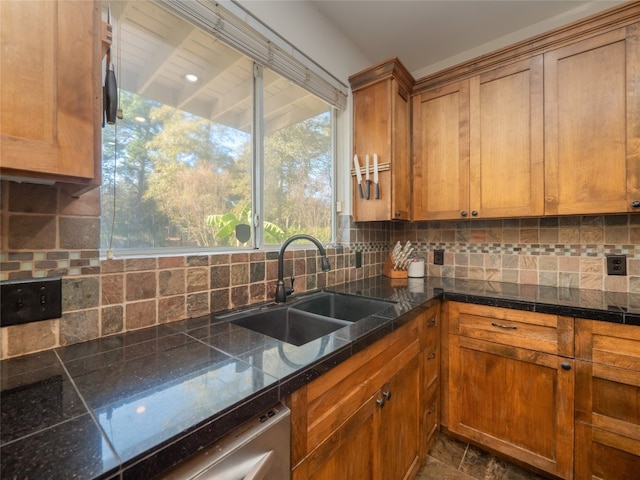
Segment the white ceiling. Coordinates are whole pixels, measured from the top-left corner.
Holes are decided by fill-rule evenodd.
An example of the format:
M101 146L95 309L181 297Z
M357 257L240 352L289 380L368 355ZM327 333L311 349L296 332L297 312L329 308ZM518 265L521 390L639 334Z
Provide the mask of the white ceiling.
M452 65L587 16L624 2L612 0L583 1L577 0L495 0L491 1L481 0L314 0L316 8L374 63L396 56L417 77Z

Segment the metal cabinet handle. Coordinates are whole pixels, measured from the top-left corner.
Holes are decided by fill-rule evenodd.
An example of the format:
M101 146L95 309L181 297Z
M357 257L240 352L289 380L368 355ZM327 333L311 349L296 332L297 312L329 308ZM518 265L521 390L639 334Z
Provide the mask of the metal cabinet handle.
M478 211L474 210L471 213L471 215L475 217L478 216Z
M436 324L436 319L437 318L433 317L427 322L426 326L429 327L434 327Z
M570 363L566 362L562 362L561 364L561 368L567 371L570 370L571 370L572 367Z
M379 398L381 399L377 399L376 402L379 406L381 408L383 408L385 405L385 399L383 398Z
M390 400L392 395L391 391L385 391L384 390L383 395L386 399L388 401Z
M491 322L491 325L497 327L505 329L509 329L516 330L517 328L517 326L511 325L506 325L495 322Z
M462 217L466 217L468 215L466 211L462 211L461 214Z
M633 208L640 208L640 200L634 200L636 201L632 201L631 206Z
M436 353L434 352L430 354L427 358L427 360L431 360L436 358Z

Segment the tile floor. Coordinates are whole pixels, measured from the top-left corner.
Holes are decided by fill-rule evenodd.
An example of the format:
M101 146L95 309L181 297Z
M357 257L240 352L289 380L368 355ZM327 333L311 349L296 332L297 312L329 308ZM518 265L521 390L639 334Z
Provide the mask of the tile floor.
M415 480L543 480L543 477L465 443L439 433L436 438L429 452L426 460L417 475Z

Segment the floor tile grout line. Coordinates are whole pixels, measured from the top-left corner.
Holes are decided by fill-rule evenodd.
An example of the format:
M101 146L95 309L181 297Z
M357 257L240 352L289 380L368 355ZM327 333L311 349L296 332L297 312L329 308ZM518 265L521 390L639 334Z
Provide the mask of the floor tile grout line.
M469 448L469 444L467 444L465 448L465 450L463 454L459 464L456 470L461 471L462 471L461 469L465 459L467 453Z

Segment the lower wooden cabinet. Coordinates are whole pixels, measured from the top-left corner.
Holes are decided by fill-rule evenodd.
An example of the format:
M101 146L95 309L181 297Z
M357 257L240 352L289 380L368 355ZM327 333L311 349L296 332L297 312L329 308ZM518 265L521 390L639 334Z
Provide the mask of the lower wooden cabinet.
M575 480L595 479L624 480L638 477L640 470L640 327L577 319L576 324L576 374L576 447Z
M574 409L574 359L554 354L558 350L572 350L566 338L573 335L571 322L562 317L470 304L457 304L452 302L449 306L448 369L448 430L478 444L561 478L570 479L573 473Z
M418 470L427 442L424 432L423 351L423 335L426 327L425 310L419 309L406 324L292 394L288 401L292 414L292 480L376 479L387 480L412 478Z

